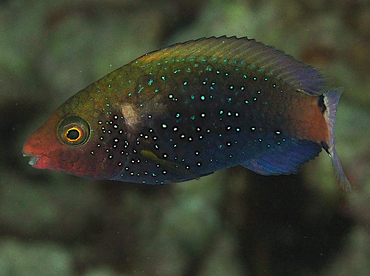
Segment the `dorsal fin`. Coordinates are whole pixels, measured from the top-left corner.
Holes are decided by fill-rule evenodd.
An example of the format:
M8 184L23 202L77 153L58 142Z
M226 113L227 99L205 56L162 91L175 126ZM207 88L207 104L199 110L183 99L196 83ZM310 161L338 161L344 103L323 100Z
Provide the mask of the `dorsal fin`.
M226 60L230 63L237 63L255 66L256 70L264 69L267 74L271 73L276 77L282 80L296 90L305 93L312 95L321 95L322 86L324 85L321 74L314 68L300 61L298 61L291 56L270 46L265 45L253 39L221 36L223 37L217 37L203 38L173 45L160 50L149 53L133 61L138 64L142 63L145 64L152 61L158 62L165 59L180 59L184 58L189 59L194 58L198 61L203 58L207 61L215 60L222 61Z

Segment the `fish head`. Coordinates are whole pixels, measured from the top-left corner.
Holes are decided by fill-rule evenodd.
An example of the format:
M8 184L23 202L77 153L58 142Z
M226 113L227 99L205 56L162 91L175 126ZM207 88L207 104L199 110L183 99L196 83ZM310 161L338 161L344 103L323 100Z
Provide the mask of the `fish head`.
M29 164L35 168L56 170L65 172L71 174L89 178L100 179L110 178L113 173L111 167L107 165L108 155L94 154L98 144L99 146L98 124L93 124L93 116L80 115L74 114L60 115L61 111L57 110L39 129L29 136L24 145L23 150L23 155L32 157Z

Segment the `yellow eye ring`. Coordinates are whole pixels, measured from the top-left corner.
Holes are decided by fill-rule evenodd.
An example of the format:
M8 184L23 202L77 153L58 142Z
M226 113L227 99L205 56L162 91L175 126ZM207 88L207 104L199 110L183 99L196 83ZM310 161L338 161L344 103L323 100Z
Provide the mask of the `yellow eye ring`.
M90 129L89 125L83 118L76 116L71 116L64 119L59 123L58 130L58 136L60 141L65 144L69 146L79 147L85 144L89 140L90 136Z
M64 138L69 142L76 142L82 138L82 134L83 130L76 126L74 126L68 129L64 132Z

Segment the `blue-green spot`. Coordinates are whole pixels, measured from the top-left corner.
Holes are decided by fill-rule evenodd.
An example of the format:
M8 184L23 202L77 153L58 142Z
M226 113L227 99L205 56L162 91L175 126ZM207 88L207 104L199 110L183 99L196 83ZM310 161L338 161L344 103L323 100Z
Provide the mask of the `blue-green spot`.
M141 93L144 88L141 84L140 87L138 91L137 92L139 95Z

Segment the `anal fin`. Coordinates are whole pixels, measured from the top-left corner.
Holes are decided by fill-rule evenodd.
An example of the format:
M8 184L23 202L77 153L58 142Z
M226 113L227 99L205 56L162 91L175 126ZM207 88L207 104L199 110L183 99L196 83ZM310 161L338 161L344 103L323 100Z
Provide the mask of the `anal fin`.
M321 150L321 145L312 141L304 140L290 139L285 141L283 146L281 145L277 147L267 151L259 155L252 159L245 161L241 165L257 173L264 175L270 175L291 174L297 172L300 166L302 165L319 154Z

